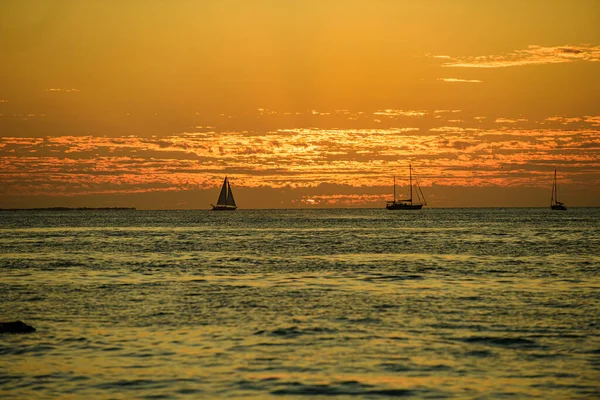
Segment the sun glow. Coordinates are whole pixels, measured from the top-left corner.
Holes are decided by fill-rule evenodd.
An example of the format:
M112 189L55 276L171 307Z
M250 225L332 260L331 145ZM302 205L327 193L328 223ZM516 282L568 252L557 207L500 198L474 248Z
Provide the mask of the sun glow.
M553 3L538 7L522 2L509 9L494 1L474 5L466 1L440 3L388 1L271 2L144 2L66 2L5 0L0 7L2 91L0 97L0 205L59 203L68 197L83 206L100 198L107 203L117 199L135 207L142 198L147 208L160 198L162 208L174 204L191 204L216 189L225 174L230 176L242 205L279 207L308 205L339 206L374 205L390 193L390 177L403 175L411 161L426 187L438 198L432 205L467 204L474 195L453 188L483 188L481 205L494 204L504 188L514 187L532 191L523 204L538 204L537 196L548 185L547 176L555 168L566 173L562 185L584 204L599 204L599 135L600 51L595 2Z

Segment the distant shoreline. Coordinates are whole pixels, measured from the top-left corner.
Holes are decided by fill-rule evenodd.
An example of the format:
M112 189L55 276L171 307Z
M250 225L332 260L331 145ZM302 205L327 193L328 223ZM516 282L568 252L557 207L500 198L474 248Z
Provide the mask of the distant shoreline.
M0 211L74 211L89 210L93 211L102 210L136 210L136 207L44 207L42 208L0 208Z

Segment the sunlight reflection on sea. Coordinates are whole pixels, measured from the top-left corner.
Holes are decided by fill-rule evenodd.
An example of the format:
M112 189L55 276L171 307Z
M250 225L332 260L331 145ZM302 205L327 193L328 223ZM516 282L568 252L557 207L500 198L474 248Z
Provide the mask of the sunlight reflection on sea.
M0 226L0 297L3 321L20 319L38 328L36 333L25 335L0 335L0 393L10 398L88 397L92 398L265 397L338 397L482 398L528 397L559 398L598 397L600 288L600 244L599 209L574 209L558 214L545 209L429 209L414 213L350 210L240 210L226 215L204 211L70 211L2 212Z

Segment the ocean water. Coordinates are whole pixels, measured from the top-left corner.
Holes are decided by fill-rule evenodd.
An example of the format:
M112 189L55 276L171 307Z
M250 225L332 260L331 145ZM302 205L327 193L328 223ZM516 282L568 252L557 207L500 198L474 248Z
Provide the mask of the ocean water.
M34 334L0 335L0 398L260 398L478 398L482 399L531 398L553 399L600 398L600 208L574 208L562 213L541 209L430 209L408 212L379 209L297 210L239 210L230 214L205 211L42 211L0 212L0 320L22 320L38 329Z

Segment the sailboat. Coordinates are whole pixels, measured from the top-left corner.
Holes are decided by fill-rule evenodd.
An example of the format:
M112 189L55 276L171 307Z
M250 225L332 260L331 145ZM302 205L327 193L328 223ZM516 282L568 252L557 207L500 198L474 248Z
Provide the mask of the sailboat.
M229 182L228 177L225 177L218 200L216 205L211 204L212 210L217 211L233 211L237 209L237 208L231 189Z
M556 174L556 170L555 168L554 174L554 178L552 190L551 202L550 206L552 210L567 210L567 208L565 204L559 201L558 200L558 188Z
M396 192L395 175L394 178L394 201L387 201L386 208L389 210L418 210L427 204L423 193L417 180L415 176L416 185L417 191L416 189L415 193L417 197L417 201L413 201L413 186L412 182L413 178L412 170L412 166L413 165L409 164L409 184L410 194L408 199L396 199Z

